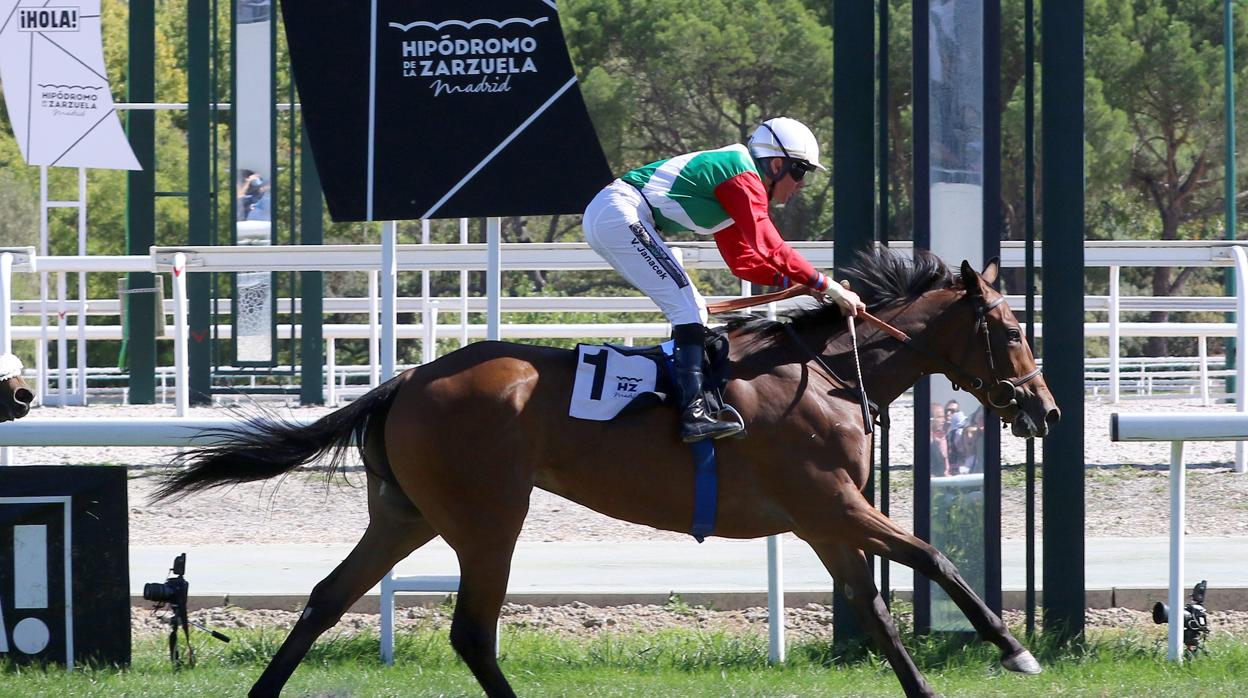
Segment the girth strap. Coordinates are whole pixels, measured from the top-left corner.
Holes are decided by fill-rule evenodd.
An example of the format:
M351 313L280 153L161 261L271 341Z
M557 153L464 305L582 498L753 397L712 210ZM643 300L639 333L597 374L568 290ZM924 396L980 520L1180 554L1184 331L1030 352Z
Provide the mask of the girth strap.
M718 483L717 462L713 439L705 439L690 444L695 468L695 485L693 519L690 533L700 544L704 538L713 534L717 518Z

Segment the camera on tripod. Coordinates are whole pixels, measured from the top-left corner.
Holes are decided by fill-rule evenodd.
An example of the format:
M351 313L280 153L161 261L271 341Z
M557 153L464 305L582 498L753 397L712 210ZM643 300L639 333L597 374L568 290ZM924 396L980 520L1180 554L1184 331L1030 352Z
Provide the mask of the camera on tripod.
M1203 580L1193 588L1191 602L1185 605L1182 618L1183 634L1183 642L1187 654L1194 654L1199 651L1203 651L1202 642L1204 638L1210 631L1208 624L1207 613L1203 604L1205 600L1207 585L1207 581ZM1152 616L1155 624L1165 624L1169 622L1169 608L1164 602L1156 602L1152 610Z
M169 642L170 659L176 668L182 665L182 656L179 650L177 637L179 629L183 631L186 641L186 663L190 666L194 666L194 652L190 642L189 627L193 625L207 632L215 638L228 643L230 638L197 622L189 620L187 605L189 585L185 578L186 554L182 553L175 557L169 576L165 582L145 583L142 598L156 603L155 610L159 610L168 605L170 612L169 622L171 627Z
M184 608L188 597L189 585L184 577L185 573L186 554L183 553L175 557L171 570L172 574L165 582L149 583L144 584L143 599L163 604L168 604L176 611L179 607Z

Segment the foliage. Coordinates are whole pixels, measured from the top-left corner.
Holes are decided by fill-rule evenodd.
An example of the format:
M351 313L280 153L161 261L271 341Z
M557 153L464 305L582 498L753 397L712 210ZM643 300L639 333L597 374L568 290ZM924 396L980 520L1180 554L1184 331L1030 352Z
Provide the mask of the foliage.
M1131 226L1089 227L1090 238L1205 239L1223 237L1220 222L1225 210L1223 161L1225 149L1222 14L1204 3L1187 0L1096 0L1087 4L1088 94L1090 173L1089 208L1101 209L1088 222L1095 224L1130 218ZM1205 285L1220 280L1221 272L1190 267L1181 270L1161 267L1146 270L1145 295L1166 296L1182 293L1190 280ZM1243 49L1248 32L1242 7L1234 30L1238 47L1236 82L1242 83L1248 74ZM1171 354L1166 338L1150 338L1145 351L1151 355ZM1166 322L1169 313L1158 311L1149 314L1150 321ZM1235 117L1241 122L1246 114L1240 106ZM1109 207L1117 207L1116 215L1105 216ZM1248 196L1236 185L1237 199Z

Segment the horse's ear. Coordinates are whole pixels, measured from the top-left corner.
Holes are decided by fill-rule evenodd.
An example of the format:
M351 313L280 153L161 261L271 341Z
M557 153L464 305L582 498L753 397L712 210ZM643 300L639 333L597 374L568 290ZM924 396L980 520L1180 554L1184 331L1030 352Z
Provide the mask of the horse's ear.
M991 286L995 283L999 275L1000 263L999 257L994 257L989 260L981 274L986 284Z
M967 260L963 260L960 269L962 284L970 296L982 296L982 289L979 276Z

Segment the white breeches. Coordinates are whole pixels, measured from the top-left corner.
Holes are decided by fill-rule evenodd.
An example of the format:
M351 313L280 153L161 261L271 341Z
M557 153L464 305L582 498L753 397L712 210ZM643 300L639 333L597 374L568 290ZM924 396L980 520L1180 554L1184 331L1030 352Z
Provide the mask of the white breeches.
M707 317L705 300L693 286L683 268L657 232L651 211L638 190L618 179L601 191L589 204L584 214L583 225L586 239L590 246L630 283L653 300L672 324L705 323Z

